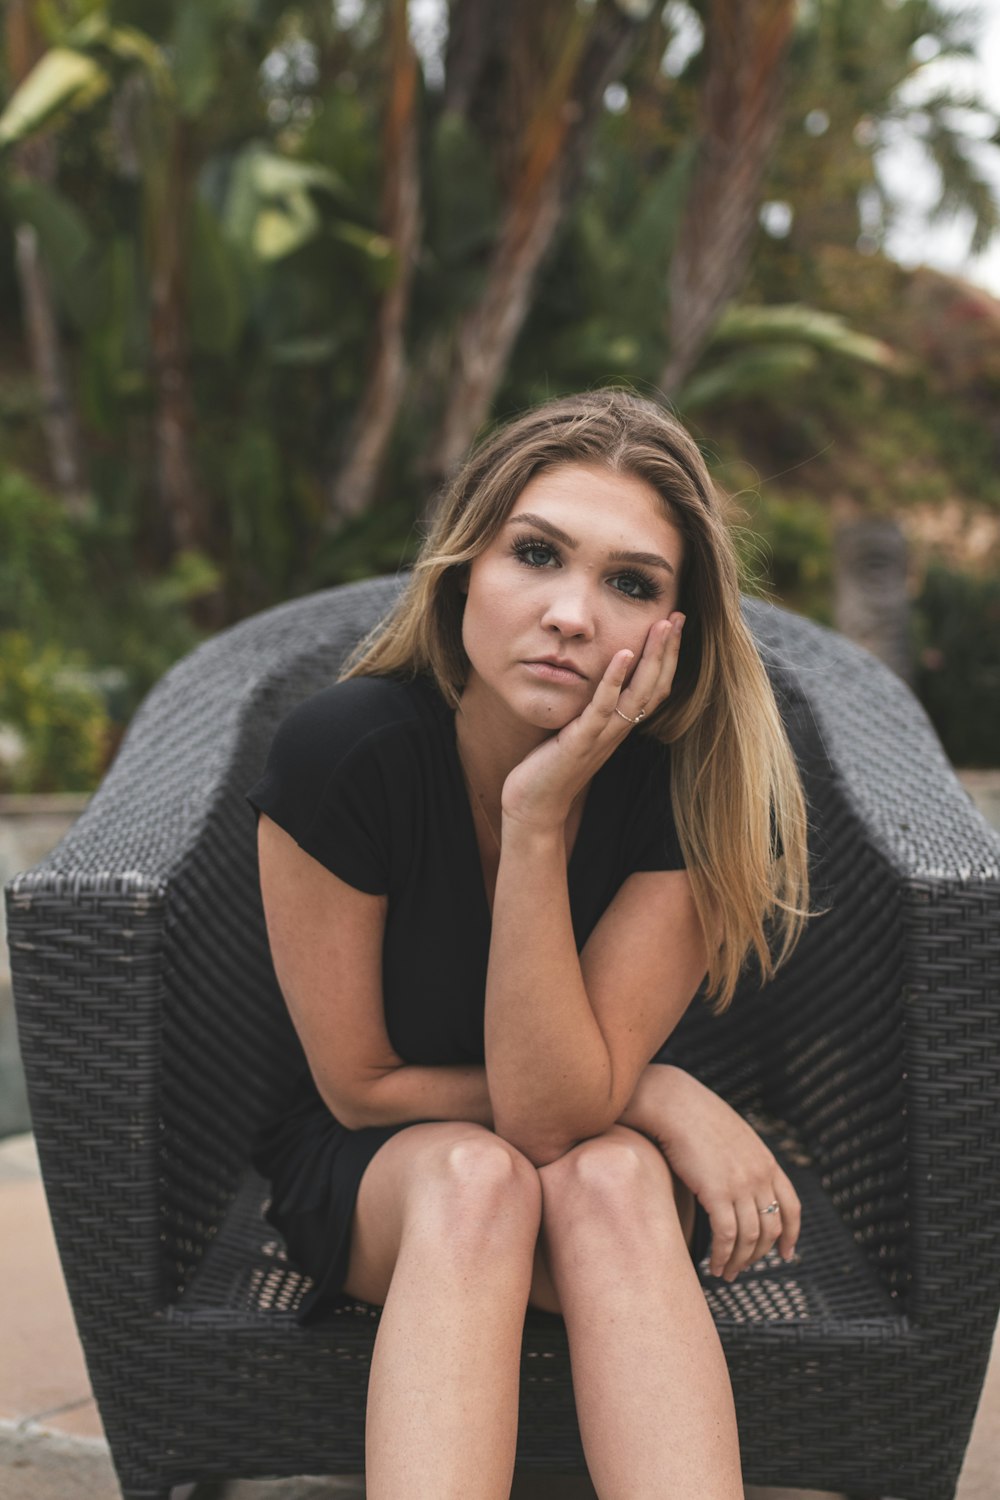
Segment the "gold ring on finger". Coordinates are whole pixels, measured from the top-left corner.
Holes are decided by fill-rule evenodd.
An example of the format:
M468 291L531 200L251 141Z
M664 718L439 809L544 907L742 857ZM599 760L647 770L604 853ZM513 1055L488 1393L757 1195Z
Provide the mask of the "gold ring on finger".
M780 1207L778 1202L774 1200L767 1208L757 1210L762 1216L772 1214L778 1212Z

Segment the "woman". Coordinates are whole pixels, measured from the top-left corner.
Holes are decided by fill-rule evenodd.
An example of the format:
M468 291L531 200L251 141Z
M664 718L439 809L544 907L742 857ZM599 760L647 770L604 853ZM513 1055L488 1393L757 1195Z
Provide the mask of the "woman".
M270 1216L315 1284L300 1314L308 1322L343 1293L383 1306L371 1369L366 1435L368 1497L507 1497L514 1465L520 1340L526 1304L564 1315L585 1457L599 1496L743 1495L734 1409L724 1356L695 1269L711 1241L711 1270L730 1279L776 1244L791 1258L801 1209L789 1180L748 1124L679 1068L651 1063L704 979L723 1010L749 954L766 977L795 943L807 906L804 799L767 678L740 616L737 568L717 497L695 443L662 409L618 390L555 400L486 440L451 484L398 608L358 651L341 681L296 707L278 729L263 780L248 795L258 813L261 884L275 969L309 1064L295 1101L262 1139L256 1161L274 1185Z

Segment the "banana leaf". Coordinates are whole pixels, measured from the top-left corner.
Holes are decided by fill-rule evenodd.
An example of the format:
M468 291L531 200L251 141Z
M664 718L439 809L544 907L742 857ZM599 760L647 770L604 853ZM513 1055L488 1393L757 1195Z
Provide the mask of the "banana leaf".
M55 47L47 51L14 92L0 116L0 149L11 146L31 136L65 110L86 108L109 90L111 81L105 69L91 57L66 47Z

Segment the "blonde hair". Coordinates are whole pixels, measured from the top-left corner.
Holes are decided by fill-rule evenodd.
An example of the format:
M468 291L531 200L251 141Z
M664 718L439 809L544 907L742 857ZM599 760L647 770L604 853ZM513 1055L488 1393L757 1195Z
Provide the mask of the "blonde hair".
M674 817L709 955L708 994L718 1015L729 1007L744 964L755 954L763 982L790 954L808 917L808 859L805 803L798 771L763 663L741 614L739 568L723 509L697 445L677 419L653 403L622 390L608 389L553 400L523 415L483 440L452 479L439 505L411 577L395 608L350 656L341 677L430 672L447 702L457 709L469 666L462 642L463 582L468 565L492 543L529 480L540 471L568 464L586 464L643 480L660 496L669 519L683 535L684 549L678 606L686 615L683 646L670 697L641 728L671 747L671 786Z

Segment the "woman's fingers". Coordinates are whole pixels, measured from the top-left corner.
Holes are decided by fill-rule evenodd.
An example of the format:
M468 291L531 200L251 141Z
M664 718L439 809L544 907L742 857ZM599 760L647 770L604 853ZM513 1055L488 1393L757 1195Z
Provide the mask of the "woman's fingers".
M733 1204L730 1202L706 1207L709 1214L712 1233L709 1272L713 1276L720 1277L727 1268L737 1240L738 1226Z
M655 622L648 633L643 652L622 695L621 708L633 718L641 709L646 716L654 711L669 694L677 666L684 616L676 613L668 619Z
M795 1190L786 1174L779 1168L775 1176L775 1196L780 1206L779 1216L781 1223L779 1251L783 1259L789 1262L795 1254L801 1227L801 1203Z
M777 1243L783 1260L792 1260L797 1245L801 1221L801 1203L787 1175L776 1165L769 1198L766 1189L740 1196L738 1200L718 1205L710 1214L713 1234L710 1273L732 1281L743 1270L761 1260ZM776 1201L778 1210L770 1214L763 1211Z
M651 714L669 694L676 668L684 617L676 613L668 619L658 621L649 629L639 661L635 662L633 652L625 649L614 654L588 706L600 734L609 724L624 737L633 721Z
M735 1245L722 1273L725 1279L732 1280L756 1258L756 1248L760 1237L761 1217L756 1203L751 1199L741 1199L735 1206L735 1216L737 1227Z

